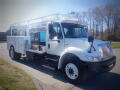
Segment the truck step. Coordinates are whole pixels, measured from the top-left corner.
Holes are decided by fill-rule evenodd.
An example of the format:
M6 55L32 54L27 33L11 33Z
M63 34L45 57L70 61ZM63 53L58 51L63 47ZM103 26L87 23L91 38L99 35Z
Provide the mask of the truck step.
M58 61L47 59L45 59L44 62L46 64L52 67L53 67L57 68L58 66Z
M57 59L47 57L44 58L47 60L55 61L55 62L59 60Z
M57 61L59 60L59 56L46 54L45 57L46 60Z

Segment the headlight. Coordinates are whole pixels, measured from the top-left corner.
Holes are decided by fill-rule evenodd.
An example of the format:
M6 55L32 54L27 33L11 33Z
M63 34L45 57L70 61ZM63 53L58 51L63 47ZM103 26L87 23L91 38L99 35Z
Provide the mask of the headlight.
M100 58L92 56L86 56L89 61L92 62L96 62L100 60Z
M100 53L101 58L104 60L106 60L112 56L113 56L113 54L111 44L107 44L109 43L105 44L101 46L99 46L99 50L98 50Z
M109 43L107 43L107 47L108 47L111 53L113 53L112 49L112 45Z
M100 55L103 59L103 53L102 48L99 48L98 50L100 53Z

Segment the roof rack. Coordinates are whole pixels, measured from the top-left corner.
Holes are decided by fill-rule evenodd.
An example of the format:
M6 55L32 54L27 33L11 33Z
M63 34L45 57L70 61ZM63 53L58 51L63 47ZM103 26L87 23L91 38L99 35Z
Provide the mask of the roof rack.
M54 15L50 15L46 16L33 19L29 20L28 20L14 24L12 25L16 25L15 26L20 24L23 25L37 22L48 21L63 21L68 20L69 22L69 20L78 22L78 18L74 17L76 16L65 14L52 14Z
M78 19L72 15L64 14L54 14L52 15L46 16L38 18L33 19L28 21L29 23L33 23L38 21L42 22L40 21L63 21L68 20L77 21L78 23Z

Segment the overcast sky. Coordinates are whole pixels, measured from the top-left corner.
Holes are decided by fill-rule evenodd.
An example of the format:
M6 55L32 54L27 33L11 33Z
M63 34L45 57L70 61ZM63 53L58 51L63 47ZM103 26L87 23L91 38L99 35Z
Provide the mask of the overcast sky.
M9 27L12 24L16 22L22 21L25 20L32 19L38 17L45 16L58 13L60 14L64 14L68 13L72 11L85 11L89 9L89 8L93 8L105 5L106 4L113 4L120 5L120 1L118 0L0 0L0 31L6 31Z

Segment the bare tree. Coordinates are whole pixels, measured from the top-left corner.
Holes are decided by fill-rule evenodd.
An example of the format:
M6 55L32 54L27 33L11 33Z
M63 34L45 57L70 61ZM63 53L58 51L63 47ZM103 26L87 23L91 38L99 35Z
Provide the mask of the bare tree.
M88 27L90 34L91 32L93 36L98 36L98 34L101 38L102 39L106 39L106 40L110 37L114 37L119 38L120 41L120 6L110 5L106 5L102 7L98 7L91 9L87 10L89 11L83 12L72 12L70 13L76 15L74 16L78 18L79 23L86 25Z

